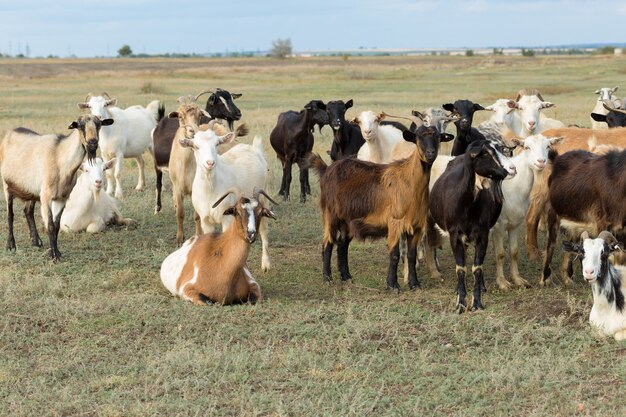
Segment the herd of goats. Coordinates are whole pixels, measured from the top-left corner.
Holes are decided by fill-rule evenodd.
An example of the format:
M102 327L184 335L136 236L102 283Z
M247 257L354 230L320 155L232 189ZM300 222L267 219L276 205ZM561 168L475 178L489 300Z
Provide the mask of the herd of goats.
M548 239L539 286L551 279L551 262L560 229L567 234L561 277L566 285L572 280L575 256L582 259L582 276L591 284L594 301L589 321L604 334L626 340L626 268L619 266L626 237L626 111L614 93L618 87L596 90L599 96L591 115L593 128L569 127L544 115L540 110L554 106L536 90L522 89L515 99L500 99L488 108L464 99L402 117L365 111L349 122L344 115L354 102L311 100L301 111L281 112L269 139L284 169L278 196L289 199L292 165L299 165L300 202L310 194L309 168L319 176L323 239L323 277L332 282L331 259L333 248L337 248L337 269L342 281L352 280L347 259L351 239L387 238L389 261L386 287L399 292L398 265L403 257L405 281L412 290L420 286L416 273L419 246L431 277L441 278L436 251L442 247L442 237L448 235L456 264L458 312L483 309L481 295L486 290L482 267L491 235L495 245L497 286L506 290L513 285L527 287L531 284L518 271L518 233L525 223L529 258L539 259L537 232L541 220L545 223ZM122 198L121 174L125 157L137 159L139 171L138 190L145 186L143 154L148 150L154 156L156 175L156 212L160 212L163 170L170 176L177 221L176 250L164 259L160 273L163 285L173 294L198 304L256 302L262 299L260 288L247 266L250 245L260 234L262 242L261 268L269 269L268 222L275 217L269 203L276 204L264 189L269 171L260 136L249 144L235 143L235 138L249 134L246 124L234 125L242 116L234 101L240 95L217 89L179 98L177 110L165 115L164 105L155 100L146 106L116 107L117 100L106 93L96 96L90 93L78 107L89 111L70 124L71 135L39 134L22 126L7 132L0 144L0 169L7 206L8 233L7 250L15 251L13 199L23 200L32 245L43 247L33 216L37 200L49 239L49 254L55 262L61 258L57 242L59 231L100 233L108 224L132 224L134 220L123 217L113 196ZM313 152L315 126L329 125L333 132L330 165ZM183 197L190 195L195 212L195 236L185 241ZM475 249L471 272L475 280L471 301L468 307L466 287L466 249L471 243ZM504 241L508 235L511 283L504 276ZM490 120L472 127L475 111L492 111ZM456 125L456 136L445 132L450 121ZM209 95L204 109L197 99ZM391 118L410 120L407 125Z

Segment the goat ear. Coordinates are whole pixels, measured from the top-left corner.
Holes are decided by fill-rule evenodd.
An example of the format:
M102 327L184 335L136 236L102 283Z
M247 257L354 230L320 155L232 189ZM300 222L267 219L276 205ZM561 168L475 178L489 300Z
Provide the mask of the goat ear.
M73 121L68 127L68 129L75 129L79 127L79 125L77 121Z
M614 92L616 92L619 88L619 86L615 86L612 90Z
M514 137L509 140L516 146L514 147L523 147L525 143L523 138Z
M358 117L356 117L352 119L349 122L350 124L355 125L359 125L360 122L359 121Z
M545 101L543 102L542 103L541 108L547 108L556 107L556 104L549 102Z
M230 132L227 134L219 137L219 144L223 144L232 142L236 137L236 133L232 132Z
M513 100L509 100L507 103L508 107L512 109L514 109L518 108L518 104L517 102Z
M207 101L212 105L214 105L216 101L217 97L216 94L212 93L209 97Z
M268 217L273 219L276 220L276 216L275 215L270 209L264 208L261 211L261 216L264 217Z
M474 103L474 111L478 111L485 110L485 108L481 105L477 103Z
M409 130L406 130L402 132L402 133L404 140L414 143L416 143L417 139L417 137L415 133Z
M90 107L88 103L77 103L78 108L81 109L89 109Z
M110 119L105 119L101 120L101 125L104 126L108 126L113 124L114 123L114 119L112 119L108 118Z
M441 133L440 136L440 141L443 142L448 142L454 140L454 135L446 133Z
M484 110L489 111L495 111L495 110L493 106L494 105L490 105L486 107L485 106Z
M242 93L231 93L231 96L233 100L234 100L242 96Z
M105 106L116 105L117 101L117 98L113 98L113 99L108 100L105 102Z
M167 117L170 118L178 118L179 116L178 112L176 111L172 111L174 112L170 112Z
M224 211L223 215L236 215L236 208L234 207L230 207Z
M574 243L570 241L563 241L562 243L562 247L565 252L575 253L580 255L584 254L584 251L582 245Z
M454 105L451 103L446 103L442 105L442 108L450 112L453 112L454 110Z
M385 119L386 115L387 117L386 113L382 112L377 115L377 121L379 122Z
M565 138L562 136L558 137L554 137L549 139L550 145L552 146L562 141Z
M116 158L112 158L103 165L103 170L107 170L113 167L114 164L116 160Z
M349 100L345 103L345 105L346 109L351 108L353 105L353 100L351 99Z
M602 114L595 113L591 113L591 115L590 115L593 120L599 122L606 122L607 120L607 116Z
M601 90L596 90L594 93L599 95L601 92Z
M184 138L183 139L179 139L179 142L181 146L188 148L194 148L194 143L192 139L188 139Z
M326 104L320 101L321 102L317 102L317 108L321 110L325 110L327 109Z
M201 113L205 116L210 119L212 119L212 116L205 110L204 109L200 109Z

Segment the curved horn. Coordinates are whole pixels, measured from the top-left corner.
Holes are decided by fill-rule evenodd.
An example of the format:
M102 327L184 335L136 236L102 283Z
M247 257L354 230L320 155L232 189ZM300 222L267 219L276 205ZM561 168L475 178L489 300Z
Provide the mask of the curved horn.
M238 189L234 187L232 188L231 188L221 197L212 205L212 208L216 208L224 199L232 193L234 193L237 197L238 198L240 194L239 189Z
M93 98L93 93L89 92L86 97L85 100L85 102L88 102L89 101L92 96Z
M107 92L102 92L102 94L101 95L106 98L110 100L111 98Z
M275 205L278 205L264 190L259 188L255 187L253 193L253 198L257 200L258 201L259 194L260 195L262 195Z
M204 91L195 96L194 101L198 101L196 100L201 96L205 94L212 93L216 92L214 91L216 90L206 90L208 91Z
M618 242L614 235L612 234L608 231L602 231L598 236L598 238L602 239L609 245L613 244Z
M581 234L581 240L589 239L590 237L588 232L587 231L583 231Z
M603 105L607 110L616 112L626 114L626 110L621 109L613 107L613 108L608 107L604 102Z

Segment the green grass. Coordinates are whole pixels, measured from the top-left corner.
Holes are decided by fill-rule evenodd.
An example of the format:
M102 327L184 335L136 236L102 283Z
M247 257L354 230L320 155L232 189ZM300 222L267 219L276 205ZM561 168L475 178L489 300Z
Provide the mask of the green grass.
M138 228L114 228L96 236L63 234L58 241L65 260L55 266L42 250L30 248L27 227L21 216L16 216L17 253L0 253L0 415L169 415L356 415L530 416L623 415L626 379L626 345L597 337L587 322L591 301L590 289L578 279L573 287L536 288L541 265L527 260L522 250L520 270L536 287L502 292L495 286L493 252L490 247L485 270L489 292L484 296L485 312L454 315L454 266L448 247L442 253L445 282L430 281L422 265L417 273L424 289L393 294L384 291L387 259L384 241L352 244L351 251L352 285L323 285L321 274L321 226L316 201L319 185L312 180L313 198L304 205L298 203L297 179L292 185L292 200L275 207L278 220L271 225L271 271L260 272L260 244L253 245L249 264L266 299L259 306L198 307L170 296L159 280L161 260L174 250L175 219L169 189L164 193L163 212L155 217L152 163L147 166L148 190L134 191L136 170L134 161L126 161L123 181L126 197L120 204L124 215L138 220ZM175 109L177 97L217 87L244 94L237 102L253 134L241 141L249 143L255 133L267 139L279 112L301 107L310 100L354 99L356 106L347 113L349 118L366 109L400 115L465 97L487 106L500 97L513 97L522 87L535 87L559 107L546 113L569 123L588 125L597 87L618 85L623 76L624 58L582 57L520 58L512 57L402 57L341 59L337 58L276 61L263 59L212 60L0 60L0 132L22 125L40 132L63 132L79 113L75 105L89 92L107 91L122 107L162 99L168 112ZM274 196L280 183L280 166L267 142L265 148L271 170L269 191ZM315 150L324 156L332 141L329 128L316 135ZM192 234L190 198L186 200L186 233ZM6 219L6 208L0 207L0 218ZM0 236L7 237L3 219ZM478 113L477 122L490 116Z

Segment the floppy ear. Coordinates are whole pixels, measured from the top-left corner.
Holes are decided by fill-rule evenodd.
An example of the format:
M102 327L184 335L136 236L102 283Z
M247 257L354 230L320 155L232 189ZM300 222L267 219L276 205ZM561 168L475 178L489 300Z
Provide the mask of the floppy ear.
M448 142L454 140L455 136L451 134L445 133L441 133L440 136L440 141L443 142Z
M101 125L104 126L108 126L113 124L114 123L114 119L112 119L108 118L110 119L105 119L101 120Z
M235 207L230 207L224 211L223 215L236 215L236 211Z
M326 104L322 102L317 102L316 105L317 103L317 108L321 110L326 110Z
M116 158L112 158L103 165L103 170L106 170L112 168L116 160Z
M453 112L454 110L454 105L451 103L447 103L442 105L442 108L448 111Z
M563 241L562 243L562 247L565 252L574 253L579 255L583 255L584 251L582 245L574 243L570 241Z
M173 111L168 114L168 118L178 118L179 116L178 112L177 111Z
M264 217L268 217L273 219L276 220L276 216L275 215L270 209L264 208L261 211L261 216Z
M607 122L607 116L602 114L595 113L591 113L591 117L594 121L601 122Z
M474 111L478 111L485 110L485 108L481 105L477 103L474 103Z
M353 105L353 100L351 99L349 100L345 103L346 110L347 108L351 108Z
M406 130L402 133L404 140L414 143L416 143L417 137L415 133L409 130Z

